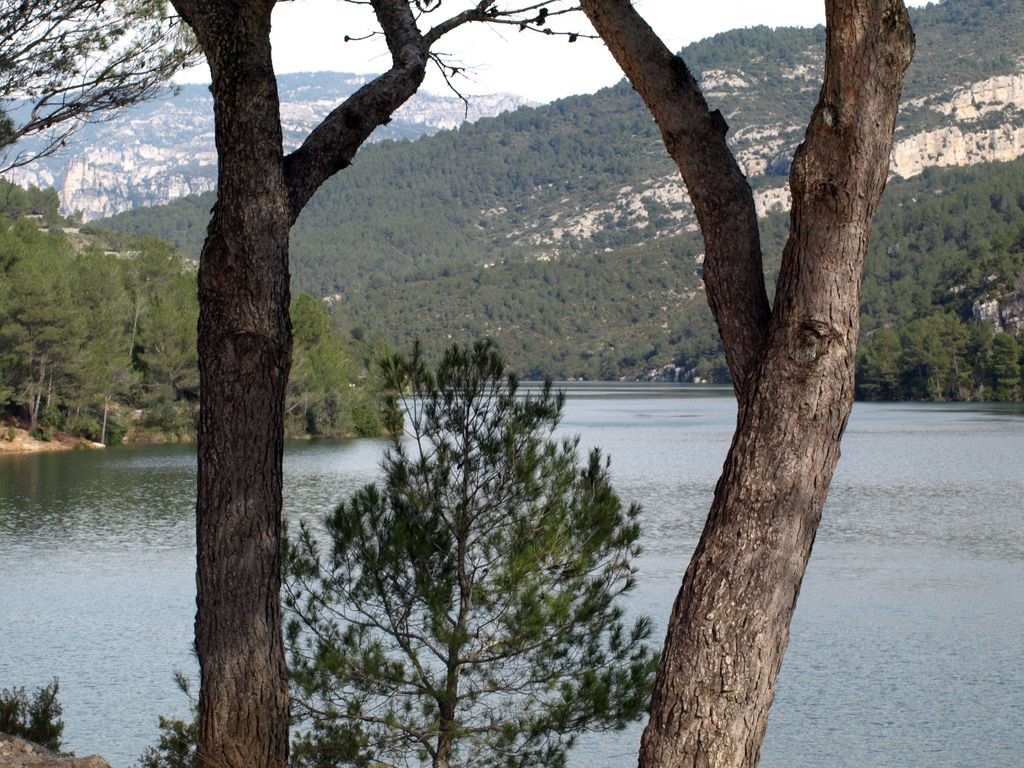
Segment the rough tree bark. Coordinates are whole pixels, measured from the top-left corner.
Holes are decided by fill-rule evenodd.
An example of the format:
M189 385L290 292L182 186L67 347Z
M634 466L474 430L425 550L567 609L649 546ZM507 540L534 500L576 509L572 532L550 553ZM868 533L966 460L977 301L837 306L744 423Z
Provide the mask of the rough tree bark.
M199 765L211 768L285 768L288 756L288 690L280 611L283 424L284 399L291 358L288 246L289 230L308 200L325 180L350 164L357 150L420 87L433 43L446 33L468 22L513 23L531 9L505 13L494 8L494 0L480 0L421 33L416 17L441 5L425 0L369 0L392 56L392 67L359 90L329 114L298 149L285 157L270 40L271 14L277 0L171 0L181 17L191 26L211 68L219 171L217 200L201 256L199 275L199 352L201 401L198 443L196 647L201 671Z
M899 96L914 44L908 13L900 0L826 0L827 35L824 83L803 142L795 154L790 180L793 201L790 229L772 308L767 303L752 193L725 142L727 125L719 112L710 110L683 60L672 54L626 0L582 0L583 9L656 119L667 148L681 170L706 242L705 286L723 341L738 403L737 426L702 536L690 562L672 612L638 764L644 768L686 766L756 766L777 676L789 637L789 626L852 404L861 278L871 220L885 183Z

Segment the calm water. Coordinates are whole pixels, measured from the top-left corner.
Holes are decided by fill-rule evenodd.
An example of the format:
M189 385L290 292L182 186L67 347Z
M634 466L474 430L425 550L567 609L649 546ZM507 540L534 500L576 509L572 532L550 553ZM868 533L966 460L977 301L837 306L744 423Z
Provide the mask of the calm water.
M857 405L844 442L844 450L797 610L761 764L770 768L817 768L1019 766L1024 734L1024 409L904 405ZM173 683L174 669L195 672L190 650L194 601L194 458L190 447L158 447L0 458L0 687L43 685L56 675L61 680L66 746L81 755L99 751L117 768L127 768L157 736L157 715L186 713L186 702ZM728 396L669 387L573 387L562 428L611 455L615 485L624 498L642 502L645 543L635 607L655 617L658 641L681 575L702 525L733 427L734 407ZM381 441L291 444L286 452L286 508L291 519L320 514L377 474ZM634 766L638 729L584 741L575 763L592 768Z

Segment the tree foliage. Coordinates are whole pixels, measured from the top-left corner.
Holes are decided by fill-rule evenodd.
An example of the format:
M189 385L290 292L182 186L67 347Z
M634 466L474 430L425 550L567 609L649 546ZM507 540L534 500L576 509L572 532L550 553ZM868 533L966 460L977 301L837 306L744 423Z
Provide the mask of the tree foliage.
M352 435L373 436L380 434L382 428L377 412L374 393L364 380L359 381L362 372L343 342L330 314L324 303L303 292L292 301L291 310L294 337L293 364L290 372L286 406L286 430L289 435L336 436Z
M160 716L159 721L160 736L156 745L147 746L137 762L138 768L198 768L199 763L197 754L198 734L198 720L197 703L191 692L191 687L188 679L182 672L176 672L175 677L178 687L186 696L190 702L191 717L185 719Z
M139 438L148 432L163 438L193 438L199 383L196 348L197 303L194 265L166 244L151 237L141 239L96 228L73 228L57 214L55 196L9 186L8 218L0 217L0 413L21 418L42 437L58 430L104 443L117 443L131 425ZM379 434L381 428L373 395L369 391L362 360L364 344L346 342L324 305L307 294L299 294L293 304L298 359L289 387L290 437ZM141 419L128 424L127 411L142 411Z
M1015 368L1005 363L1019 345L1018 336L1024 320L1024 201L1018 182L1024 160L958 169L930 170L907 182L890 184L875 222L873 241L868 253L863 290L864 329L858 353L857 395L863 399L1003 400L1019 398L1020 383L1010 384Z
M64 725L61 717L63 709L58 699L59 682L56 678L50 683L41 687L30 696L23 687L3 690L0 694L0 733L17 736L38 744L54 752L59 752Z
M112 111L152 96L174 73L191 59L192 47L177 18L167 14L166 2L159 0L123 0L103 3L92 0L1 0L0 5L0 170L18 166L58 149L82 122L104 118ZM32 145L16 149L12 146L29 136L38 138Z
M70 227L66 233L60 223L43 227L40 220L23 217L13 221L0 217L0 396L0 410L20 416L43 436L57 429L101 442L118 442L128 427L125 409L146 409L146 423L165 433L192 434L196 391L195 325L197 310L193 274L173 249L153 239L131 240L122 251L113 251L101 235L85 236Z
M553 438L564 400L549 385L524 396L492 344L480 341L472 347L450 347L435 370L430 370L417 347L410 358L396 356L384 363L391 425L397 428L383 462L384 480L359 491L325 519L326 547L312 528L303 526L288 550L285 601L291 616L288 631L295 714L308 730L295 736L294 755L299 765L560 766L579 731L620 727L644 713L656 657L644 644L651 626L645 617L626 627L621 600L634 586L632 560L639 551L638 507L625 507L611 487L607 464L596 449L581 460L577 440Z
M310 202L292 232L293 289L331 297L340 322L405 345L419 336L434 354L450 341L466 343L485 335L499 340L510 364L524 375L593 379L661 375L728 381L712 316L705 306L697 257L704 250L697 233L683 232L682 200L623 200L624 179L641 191L641 179L661 179L673 172L651 121L627 83L591 95L570 97L536 109L522 109L416 142L387 142L364 150L360 162L328 182ZM952 311L971 334L973 301L1011 291L1020 269L1018 179L1022 163L930 170L910 180L891 180L881 204L865 270L863 316L865 345L879 328L901 329L914 319ZM772 30L762 27L728 32L686 47L681 53L697 77L712 69L739 77L749 86L714 91L711 100L728 100L731 148L740 156L755 145L750 128L776 124L788 137L779 151L776 173L747 171L752 186L779 185L802 131L799 126L812 104L823 55L824 29ZM1024 30L1023 0L986 0L973 3L943 3L911 10L921 45L911 68L897 131L922 131L924 115L947 127L951 119L934 108L965 83L1014 72ZM198 255L211 196L123 215L116 225L160 232ZM788 214L776 213L761 221L768 279L774 281L788 228ZM969 361L971 372L961 397L993 398L987 353ZM1021 124L1010 106L985 117L1007 127ZM586 235L573 227L584 220L594 231ZM879 390L858 388L858 397L874 397Z

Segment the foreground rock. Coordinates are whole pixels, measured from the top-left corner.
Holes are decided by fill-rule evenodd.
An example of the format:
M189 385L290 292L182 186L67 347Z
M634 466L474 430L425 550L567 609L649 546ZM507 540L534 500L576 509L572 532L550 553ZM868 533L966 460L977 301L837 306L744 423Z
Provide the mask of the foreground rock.
M110 768L109 763L97 754L81 758L61 756L39 745L17 737L0 733L0 768Z

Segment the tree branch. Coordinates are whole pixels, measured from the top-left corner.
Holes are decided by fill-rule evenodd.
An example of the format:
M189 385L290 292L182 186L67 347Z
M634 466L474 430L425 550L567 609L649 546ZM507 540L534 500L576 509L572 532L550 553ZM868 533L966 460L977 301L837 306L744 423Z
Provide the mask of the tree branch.
M389 123L394 111L414 94L423 80L428 59L428 46L418 28L408 0L372 0L371 4L384 33L393 61L391 69L361 88L327 116L299 148L285 158L285 176L293 218L297 218L304 205L328 178L350 164L356 152L378 126Z
M416 92L424 78L428 62L439 57L431 54L431 46L446 34L470 22L529 24L574 10L569 8L548 11L541 2L510 10L498 10L495 0L479 0L471 7L444 20L422 34L409 0L368 0L374 11L392 57L392 68L364 86L328 115L299 148L285 158L285 172L293 218L299 213L318 188L335 173L349 166L358 150L375 129L390 122L392 114ZM422 14L434 11L441 5L415 3Z
M152 97L177 69L193 60L197 51L189 38L183 35L179 17L163 15L160 9L143 0L127 0L114 7L89 0L28 0L13 5L0 20L0 67L3 71L0 95L0 170L16 167L56 151L83 122L104 120L111 111ZM40 145L21 148L10 157L5 150L23 138L39 135Z
M627 0L582 0L580 5L655 118L669 153L679 168L696 211L705 242L704 279L710 305L720 331L737 395L741 397L748 387L750 377L764 354L770 311L764 283L758 227L751 189L726 143L727 126L720 112L710 110L695 80L680 57L674 56Z

